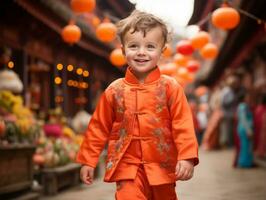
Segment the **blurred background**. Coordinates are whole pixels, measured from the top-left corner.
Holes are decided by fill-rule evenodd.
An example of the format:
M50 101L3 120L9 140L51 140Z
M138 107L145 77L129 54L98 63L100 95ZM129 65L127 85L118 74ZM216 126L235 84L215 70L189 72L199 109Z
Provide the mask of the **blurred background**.
M101 156L93 186L88 187L81 184L79 177L80 166L73 161L81 143L88 123L101 94L110 83L118 78L123 77L127 66L116 34L117 30L115 24L119 20L126 17L135 9L152 13L161 18L167 23L172 38L163 54L158 66L162 74L174 77L184 88L193 115L195 131L200 147L200 164L196 167L194 178L187 182L177 182L177 190L180 199L193 200L209 199L226 200L266 200L266 175L265 171L266 159L266 1L262 0L249 1L245 0L142 0L2 0L0 4L0 177L0 199L15 199L19 200L36 199L50 200L71 199L82 199L105 200L114 199L115 185L102 183L105 161L105 151Z

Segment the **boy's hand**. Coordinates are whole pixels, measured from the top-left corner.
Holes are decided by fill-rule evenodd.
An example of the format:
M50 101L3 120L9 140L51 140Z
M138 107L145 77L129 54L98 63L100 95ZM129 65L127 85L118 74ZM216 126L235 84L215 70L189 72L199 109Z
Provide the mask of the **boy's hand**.
M193 176L194 169L194 165L193 161L189 160L181 160L177 162L175 176L176 174L176 179L178 180L182 180L182 181L191 179Z
M81 167L80 174L80 178L83 182L84 183L88 185L91 185L93 182L94 172L94 168L86 165L85 165Z

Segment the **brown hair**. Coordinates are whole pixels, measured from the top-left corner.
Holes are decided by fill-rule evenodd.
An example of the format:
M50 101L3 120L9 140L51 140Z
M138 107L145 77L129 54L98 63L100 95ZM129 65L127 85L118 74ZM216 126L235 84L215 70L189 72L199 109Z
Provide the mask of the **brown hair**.
M161 28L164 41L164 44L168 42L169 36L168 30L166 24L159 18L149 13L144 12L136 10L134 10L128 17L121 20L116 24L118 29L118 35L120 39L122 44L124 43L124 38L127 32L131 30L131 34L138 31L142 32L144 37L145 37L147 32L156 27L160 27Z

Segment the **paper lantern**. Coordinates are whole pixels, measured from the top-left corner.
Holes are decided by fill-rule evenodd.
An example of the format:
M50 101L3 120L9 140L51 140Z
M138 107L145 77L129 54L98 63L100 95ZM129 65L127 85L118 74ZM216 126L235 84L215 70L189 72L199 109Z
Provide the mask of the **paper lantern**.
M212 14L211 20L213 25L218 28L227 30L228 29L232 29L236 27L239 23L240 19L240 15L239 15L238 11L231 7L229 7L225 4L223 4L222 7L219 8L215 10Z
M178 42L176 48L177 53L180 53L184 55L188 55L192 54L194 50L191 44L191 41L187 40L182 40Z
M63 29L61 34L64 41L71 44L75 43L79 41L81 37L81 31L79 27L74 24L70 24L66 26Z
M211 59L216 57L218 53L218 49L216 45L212 43L210 43L206 44L200 51L200 55L204 58L207 59Z
M187 66L186 66L188 71L192 73L193 73L197 72L200 67L200 65L198 61L194 60L190 60L189 62L188 60Z
M166 58L167 58L171 57L172 53L172 49L169 44L167 44L163 52L163 56Z
M208 33L204 31L200 31L200 32L195 35L195 36L190 39L191 41L191 45L194 47L192 48L199 49L201 48L209 42L210 38L210 37L209 33Z
M126 60L124 55L123 54L121 49L120 48L116 48L118 49L114 49L111 53L110 56L110 60L113 65L119 67L121 67L126 64Z
M167 63L160 65L159 66L160 72L163 74L171 76L177 73L177 68L178 68L176 64L177 63L170 62L172 63Z
M189 59L190 58L179 53L178 53L174 55L174 59L173 57L175 63L181 66L186 66Z
M182 67L178 69L177 73L178 77L179 77L185 80L188 78L189 74L188 70L186 69L188 68Z
M102 23L97 27L96 31L96 35L99 40L103 42L110 42L114 40L116 36L117 30L116 26L112 23L108 22L104 22Z
M71 7L74 12L80 13L89 12L93 11L96 5L96 4L95 0L71 0Z

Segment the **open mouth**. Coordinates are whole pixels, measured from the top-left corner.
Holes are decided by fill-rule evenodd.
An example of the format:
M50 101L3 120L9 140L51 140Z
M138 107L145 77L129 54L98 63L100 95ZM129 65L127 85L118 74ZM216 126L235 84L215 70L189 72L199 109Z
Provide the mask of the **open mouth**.
M140 63L145 63L149 61L150 60L142 59L136 59L133 61Z

